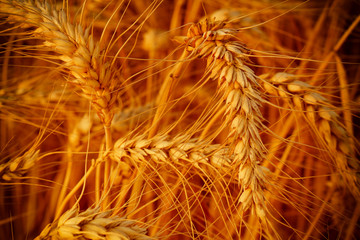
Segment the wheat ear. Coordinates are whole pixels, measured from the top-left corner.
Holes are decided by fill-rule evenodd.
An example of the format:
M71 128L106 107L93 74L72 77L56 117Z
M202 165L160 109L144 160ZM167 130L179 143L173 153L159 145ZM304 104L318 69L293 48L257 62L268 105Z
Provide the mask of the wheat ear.
M148 213L141 211L139 217L148 217L149 214L157 216L155 222L149 230L151 235L161 232L172 234L173 230L170 226L173 224L179 224L179 228L189 220L186 215L174 215L173 211L183 211L185 206L177 205L188 185L197 184L188 181L187 176L198 176L202 179L206 179L206 187L199 185L200 189L204 189L213 187L217 181L221 182L225 179L231 179L231 177L227 177L231 170L230 166L233 159L229 153L230 149L219 144L212 144L183 134L173 137L164 134L155 136L149 139L146 133L141 135L133 137L130 136L118 139L114 145L114 160L119 162L122 166L125 164L136 168L147 165L151 171L152 177L155 173L155 177L151 181L155 182L159 180L164 181L164 190L158 195L150 190L151 198L142 194L144 192L137 189L145 187L149 188L148 181L144 182L141 177L137 174L132 187L131 197L127 199L125 193L129 191L129 187L125 187L121 194L119 194L115 209L119 209L119 207L126 206L128 214L132 214L134 210L139 209L138 204L143 201L146 203ZM197 204L206 204L207 200L203 199L189 207L188 211L195 211ZM194 194L196 195L200 193L192 191L186 194L186 199L192 199ZM159 205L150 205L149 199L156 199L159 198ZM146 172L142 169L141 176ZM178 216L182 219L177 223ZM228 182L225 184L234 184ZM231 202L232 198L227 200ZM191 174L187 174L190 170Z
M266 210L265 201L263 191L265 189L266 175L266 169L260 165L265 156L266 149L262 142L259 133L263 126L262 123L263 118L259 108L261 105L262 99L258 90L258 85L254 71L244 64L248 58L248 51L242 44L237 41L233 40L238 30L225 28L225 22L214 22L207 20L190 26L187 35L187 39L188 49L202 58L207 58L207 69L209 73L209 79L218 79L218 91L223 94L223 99L227 104L225 125L230 125L231 129L228 135L229 139L228 144L235 144L233 164L238 171L238 180L244 189L239 199L243 210L247 210L253 206L256 213L260 218L264 219Z
M345 184L356 198L360 199L360 192L359 188L360 184L359 174L360 168L359 161L356 159L354 150L351 141L351 137L340 122L339 115L335 112L334 108L325 97L315 90L313 86L297 79L295 75L281 72L282 73L277 73L268 81L264 80L264 88L270 93L276 96L280 96L285 99L290 108L294 109L297 111L304 112L309 124L320 134L320 139L324 139L323 143L331 155L336 169L340 174Z
M53 240L62 239L95 239L102 240L100 239L112 240L142 240L153 239L146 235L146 229L136 225L134 221L116 216L112 216L112 211L100 211L100 208L90 208L80 213L77 208L72 208L64 213L58 220L46 226L40 234L35 240L55 239Z
M218 144L210 144L200 141L196 138L190 138L183 135L171 139L166 135L157 135L148 140L146 135L141 135L131 139L125 138L121 138L116 141L114 145L114 159L119 161L125 157L129 157L132 161L141 163L143 161L151 159L158 164L176 164L182 161L186 161L206 174L206 167L210 165L216 169L222 170L222 172L228 171L230 164L233 160L231 155L228 157L230 150L227 148L222 147Z
M24 176L29 169L35 164L36 160L38 160L40 150L38 150L30 149L30 150L26 152L26 153L19 157L12 159L9 161L0 165L0 175L2 180L6 181L10 181L15 180Z
M115 74L111 69L110 63L106 62L104 52L100 50L99 43L94 41L91 31L91 26L85 29L79 24L73 24L71 22L63 9L56 9L47 2L33 1L22 1L0 0L1 13L8 15L7 21L20 23L20 28L35 27L36 29L28 32L34 37L44 40L43 44L46 48L55 52L58 54L57 58L63 62L70 75L67 81L80 87L84 96L91 101L99 116L106 128L110 126L113 115L111 108L115 101L117 93L116 88L117 82Z
M100 44L94 40L91 31L91 26L85 29L80 24L72 23L64 10L65 9L57 9L47 2L31 1L22 1L0 0L1 12L7 14L7 22L19 22L21 27L35 27L34 31L29 32L29 34L44 41L43 46L48 49L53 51L58 54L57 58L62 62L69 75L68 80L69 83L79 86L82 91L84 97L90 100L104 126L106 145L106 150L109 151L113 147L112 138L112 134L110 128L113 117L113 113L112 108L117 98L119 83L119 78L112 70L112 66L106 59L106 51L100 50ZM104 178L107 182L110 170L110 161L105 161ZM107 192L109 187L106 183L104 186L104 192ZM106 200L103 204L106 205Z

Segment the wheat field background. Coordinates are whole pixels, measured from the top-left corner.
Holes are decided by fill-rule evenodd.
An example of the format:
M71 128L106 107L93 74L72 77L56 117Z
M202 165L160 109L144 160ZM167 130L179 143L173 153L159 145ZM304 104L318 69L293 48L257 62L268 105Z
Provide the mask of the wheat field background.
M159 0L92 0L82 1L0 0L0 132L0 239L9 239L255 239L357 239L360 235L359 143L360 15L360 3L356 1L331 0L327 1Z

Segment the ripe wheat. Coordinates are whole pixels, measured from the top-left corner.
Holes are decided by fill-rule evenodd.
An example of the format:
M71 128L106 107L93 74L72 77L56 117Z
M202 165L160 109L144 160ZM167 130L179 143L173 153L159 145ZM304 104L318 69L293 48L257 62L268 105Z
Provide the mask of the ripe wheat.
M351 142L352 136L350 136L339 120L339 115L334 111L334 107L330 104L328 100L320 94L310 85L304 82L297 80L295 74L277 73L268 81L264 83L264 88L275 96L281 96L286 102L289 107L304 114L308 121L309 125L318 131L320 139L326 140L324 142L335 167L339 172L344 183L353 194L358 198L360 197L359 183L360 179L358 174L359 170L359 163L355 156L354 147ZM337 184L341 184L337 180Z
M67 79L70 83L80 87L84 96L92 102L100 118L106 127L110 126L113 116L111 108L116 100L117 93L116 88L119 83L115 78L114 73L110 69L110 62L107 62L98 42L95 41L91 33L91 26L85 29L79 24L75 24L71 23L64 10L57 10L53 6L46 2L34 1L1 1L2 8L1 12L9 15L7 21L20 23L20 27L26 28L31 27L37 27L28 33L35 37L44 40L43 46L59 54L57 58L63 62L64 68L68 70L71 76Z
M3 181L12 181L18 179L19 179L26 174L26 173L30 168L34 166L39 157L39 150L30 150L26 152L22 156L12 159L9 161L0 165L0 175Z
M256 214L265 221L266 206L263 192L265 187L266 179L266 170L260 165L265 156L266 149L260 137L260 132L262 125L263 118L259 108L262 102L262 98L258 90L258 84L254 73L245 63L248 57L248 51L242 44L231 39L235 37L237 30L226 28L226 22L212 22L212 20L206 20L190 27L187 36L187 43L191 51L203 58L207 58L207 69L210 79L218 79L218 90L223 93L223 98L226 103L226 118L225 125L231 124L231 130L228 135L229 139L229 144L235 144L234 151L235 156L232 164L238 171L238 180L244 189L239 201L244 211L253 206Z
M153 239L146 235L146 229L140 227L133 221L111 215L111 211L102 212L97 208L90 208L80 213L77 208L73 208L64 213L58 220L51 224L47 225L37 238L37 240L54 239L90 239L125 240L148 240Z
M352 239L359 234L360 204L358 146L358 75L359 69L356 27L360 22L360 17L342 12L351 9L350 1L279 1L186 1L97 1L0 0L0 150L0 235L7 239L189 239Z

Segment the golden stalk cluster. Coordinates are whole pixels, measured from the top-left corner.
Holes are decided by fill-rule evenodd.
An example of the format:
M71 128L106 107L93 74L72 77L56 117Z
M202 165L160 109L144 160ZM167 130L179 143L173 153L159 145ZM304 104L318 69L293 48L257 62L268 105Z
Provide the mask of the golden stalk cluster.
M360 176L358 132L360 52L357 32L360 16L348 14L344 20L340 15L353 8L353 3L337 0L325 3L312 1L216 1L204 0L86 1L0 0L0 64L1 68L0 97L0 236L6 239L135 239L356 239L360 234Z

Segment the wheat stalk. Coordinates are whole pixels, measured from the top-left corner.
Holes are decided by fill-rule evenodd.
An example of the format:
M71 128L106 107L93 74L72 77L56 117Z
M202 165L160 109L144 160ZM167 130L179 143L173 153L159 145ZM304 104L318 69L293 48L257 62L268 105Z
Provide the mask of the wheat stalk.
M264 81L264 88L269 92L275 96L280 96L285 99L288 106L297 111L303 112L309 123L311 125L319 132L320 138L324 140L322 144L325 144L334 163L336 172L339 172L345 184L355 197L359 199L360 195L359 185L360 183L358 173L360 169L359 161L356 159L354 150L351 141L352 138L340 122L339 116L326 98L324 97L317 91L311 85L297 79L296 75L285 73L276 73L268 82Z
M112 211L100 211L100 208L90 208L80 213L77 208L72 208L64 213L59 219L48 225L44 229L36 239L36 240L49 239L92 239L131 240L142 240L153 239L146 235L146 229L138 226L135 221L130 220L116 216L112 216Z
M182 135L171 139L166 135L157 135L150 139L148 139L143 135L129 139L127 138L121 138L116 141L114 145L114 159L118 161L125 157L130 157L131 161L134 161L132 165L136 165L136 162L140 163L144 161L148 161L149 158L160 164L176 164L182 160L190 162L192 165L206 173L206 168L203 167L210 165L222 172L227 172L231 162L233 161L233 156L229 155L231 151L227 148L222 147L218 144L209 144L196 138L190 138L187 136Z
M5 239L81 239L147 239L151 238L178 239L311 239L343 238L349 240L359 232L358 221L360 217L357 134L355 103L358 93L354 60L345 53L350 48L353 57L357 47L341 48L357 38L352 33L360 18L356 17L348 30L345 23L353 17L347 14L346 21L339 21L341 1L323 3L308 1L288 1L276 3L265 1L140 1L76 1L57 3L44 0L0 0L0 37L6 41L1 43L0 138L1 145L0 184L0 231ZM337 73L339 77L339 91L332 91L329 99L319 92L337 88ZM183 45L177 46L170 37L186 33L174 40L182 40ZM65 78L66 84L52 81ZM277 70L296 74L279 73L272 77ZM327 21L332 28L327 31Z
M84 96L91 101L104 127L106 144L106 150L109 151L112 147L112 134L110 128L114 113L113 114L112 107L117 99L119 84L119 78L112 69L112 64L106 58L106 50L101 50L99 42L94 41L91 26L84 29L81 24L73 24L68 17L64 9L57 9L46 2L32 1L1 1L2 11L9 16L6 21L25 22L25 25L19 25L22 27L32 26L37 28L30 34L44 41L43 46L48 49L52 50L58 54L57 58L60 60L70 76L68 80L71 84L79 86ZM104 178L107 179L110 171L110 162L105 161ZM107 192L108 185L104 184L104 192ZM105 206L107 201L104 201Z
M67 78L67 81L80 87L84 96L91 101L105 127L109 127L111 123L113 116L111 109L116 100L117 93L116 89L118 82L118 78L111 69L110 63L105 60L104 52L100 48L99 43L94 41L91 31L91 26L85 29L79 24L73 24L71 22L63 9L56 9L47 2L33 1L1 1L1 13L8 15L7 21L21 23L20 27L24 28L33 27L37 27L29 34L44 41L43 46L50 50L52 50L58 54L57 58L63 62L63 66L67 69L71 77Z
M30 149L21 156L14 158L7 162L0 165L0 175L3 181L12 181L20 178L25 175L30 168L34 166L35 162L39 159L39 154L40 150L38 150Z
M120 138L115 142L113 159L118 162L123 170L115 175L127 174L125 165L130 166L132 174L129 184L122 185L122 189L118 195L115 209L127 207L123 211L155 222L149 230L151 236L158 233L164 233L160 236L167 237L176 236L177 232L181 235L186 234L179 231L195 220L187 211L196 211L200 207L197 199L202 198L202 194L210 189L216 189L216 193L212 194L201 200L202 204L213 204L213 208L209 211L216 217L217 212L226 209L229 216L239 210L231 203L235 203L239 193L235 189L232 196L226 197L226 200L217 198L223 191L227 191L226 185L237 186L237 182L231 179L231 163L234 157L228 147L217 144L212 144L208 141L204 141L185 135L180 135L173 137L163 134L148 139L146 133L138 136L131 136ZM189 180L187 177L203 179L204 183ZM191 205L189 206L181 200L185 194ZM199 211L199 220L204 216ZM180 212L174 215L169 213L173 212ZM130 197L127 197L130 189L131 189ZM175 226L175 230L169 226ZM182 219L179 223L177 219Z
M252 208L261 219L265 220L266 205L263 192L267 181L265 168L260 165L265 156L266 149L262 142L260 135L260 131L263 127L262 122L263 118L259 108L263 100L258 90L258 84L254 72L245 63L249 57L248 50L242 44L237 41L232 40L238 31L234 29L225 28L226 22L218 22L206 19L206 20L191 26L188 31L187 38L188 50L202 58L207 58L207 70L209 73L209 79L218 79L218 91L223 94L223 99L226 103L226 119L224 125L231 125L231 130L228 135L228 144L234 144L234 159L232 163L238 171L238 179L244 190L239 199L243 211Z

